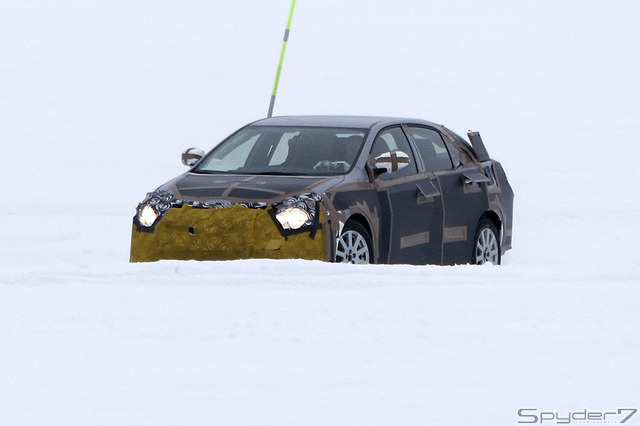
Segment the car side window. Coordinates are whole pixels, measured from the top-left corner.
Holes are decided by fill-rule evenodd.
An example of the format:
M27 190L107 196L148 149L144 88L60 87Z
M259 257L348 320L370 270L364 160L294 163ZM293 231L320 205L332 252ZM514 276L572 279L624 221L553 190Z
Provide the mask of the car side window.
M454 169L455 168L462 164L461 163L461 154L459 150L451 143L447 141L446 145L449 151L453 165Z
M395 172L382 174L379 178L383 180L396 179L396 178L409 176L417 174L417 168L414 156L408 141L403 131L400 127L394 127L383 130L379 133L375 140L371 151L371 155L374 159L386 152L401 151L408 155L409 159L409 164L405 167L400 169Z
M409 128L422 158L426 172L427 171L451 170L452 166L452 161L444 141L440 133L430 128L414 126L410 126Z

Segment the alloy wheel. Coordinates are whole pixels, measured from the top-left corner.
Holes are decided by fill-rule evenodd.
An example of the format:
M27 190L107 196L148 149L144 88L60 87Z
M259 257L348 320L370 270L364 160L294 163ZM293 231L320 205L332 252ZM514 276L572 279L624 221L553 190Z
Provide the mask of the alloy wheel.
M480 232L477 239L475 249L475 258L476 264L481 265L488 262L497 265L500 263L500 255L498 242L495 233L489 227L485 227Z
M365 264L370 263L369 253L370 253L366 239L358 232L353 230L349 230L342 233L338 240L336 255L336 262L342 263Z

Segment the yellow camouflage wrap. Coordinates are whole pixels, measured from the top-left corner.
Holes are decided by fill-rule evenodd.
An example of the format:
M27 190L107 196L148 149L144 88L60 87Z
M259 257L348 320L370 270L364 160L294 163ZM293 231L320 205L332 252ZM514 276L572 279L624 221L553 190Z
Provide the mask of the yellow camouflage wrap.
M317 230L312 239L309 232L288 236L286 240L279 232L267 210L239 205L217 209L195 208L185 204L182 208L171 208L158 223L153 233L138 231L134 223L132 231L130 262L147 262L165 259L188 260L230 260L254 258L269 258L273 259L298 258L312 260L328 260L325 245L325 215L321 208L318 213L322 229Z

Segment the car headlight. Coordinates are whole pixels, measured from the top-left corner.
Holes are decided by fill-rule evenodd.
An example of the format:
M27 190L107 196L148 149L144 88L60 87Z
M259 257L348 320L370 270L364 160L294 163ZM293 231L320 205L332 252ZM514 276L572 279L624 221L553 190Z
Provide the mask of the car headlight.
M147 194L144 200L137 206L136 213L134 217L134 222L138 232L154 232L154 228L162 218L174 205L181 206L182 200L176 200L172 193L169 191L159 189Z
M304 224L311 219L309 213L302 209L297 207L290 207L276 214L276 218L280 223L283 229L288 230L293 230L300 229Z
M284 237L304 232L310 232L311 239L315 237L315 232L322 227L318 220L318 211L322 199L318 194L312 193L305 193L299 195L287 198L277 203L273 204L271 209L267 209L269 214Z
M154 208L149 205L144 205L139 209L138 216L138 220L140 224L146 227L150 227L154 224L158 217L158 215L154 209Z

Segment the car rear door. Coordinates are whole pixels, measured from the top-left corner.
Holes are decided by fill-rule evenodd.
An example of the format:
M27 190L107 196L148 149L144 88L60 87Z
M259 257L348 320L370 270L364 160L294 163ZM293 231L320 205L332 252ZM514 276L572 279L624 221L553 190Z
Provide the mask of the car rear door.
M441 190L444 209L443 250L443 264L463 264L471 262L474 240L477 226L480 218L488 208L488 201L486 189L486 184L489 180L482 172L481 167L468 155L457 148L455 143L437 130L426 126L410 126L409 131L418 147L426 169L432 170L437 177Z

